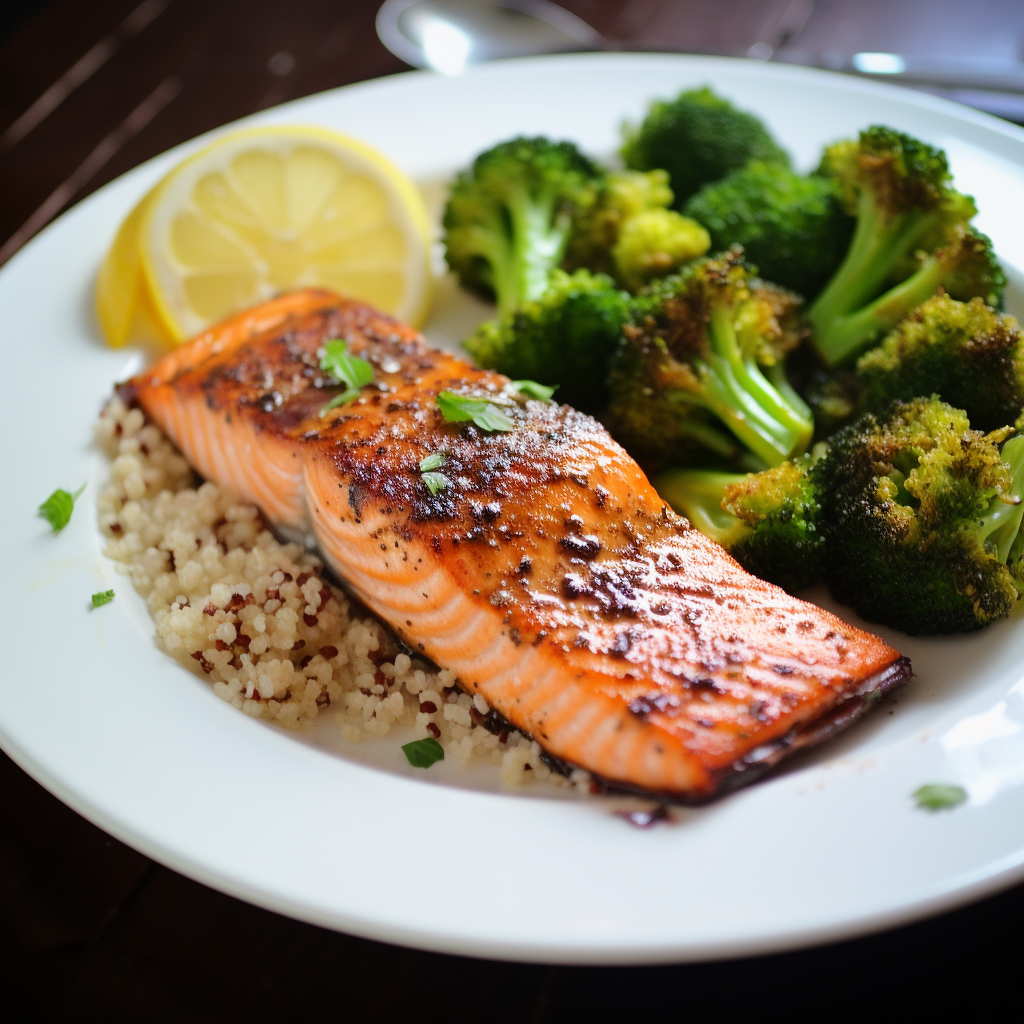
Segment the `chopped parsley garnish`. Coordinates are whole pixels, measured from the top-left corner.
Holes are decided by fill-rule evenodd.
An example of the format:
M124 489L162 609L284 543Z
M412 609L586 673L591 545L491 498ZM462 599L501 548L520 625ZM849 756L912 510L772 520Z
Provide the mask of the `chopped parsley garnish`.
M438 405L445 420L450 422L471 421L481 429L487 432L508 432L514 429L514 423L505 413L488 399L483 397L460 396L448 391L441 391L437 397Z
M426 769L436 762L444 760L445 754L442 746L437 740L427 737L403 745L402 749L409 763L414 767Z
M38 511L49 523L54 533L58 532L64 528L70 520L75 502L85 488L85 483L73 494L59 488L52 493L39 507Z
M94 593L91 597L92 604L95 609L111 602L114 597L114 591L113 589L102 592Z
M432 496L436 495L447 488L450 483L447 477L440 473L436 472L425 472L421 474L423 482Z
M419 466L420 471L424 473L439 469L447 463L447 459L442 453L435 453L425 457L420 461Z
M541 400L550 400L558 386L547 386L531 380L515 380L510 382L508 388L530 397Z
M968 794L963 787L953 784L938 783L923 785L912 794L918 808L933 811L953 808L967 801Z
M336 339L327 342L320 363L320 368L331 375L340 383L346 385L346 390L333 398L320 410L319 415L323 416L329 411L358 397L363 387L374 381L374 370L369 362L348 352L348 342Z
M336 396L332 399L320 409L319 414L321 417L333 409L352 401L360 395L362 389L356 388L348 388L343 392Z
M440 453L434 453L425 457L420 461L419 466L423 482L432 496L438 494L450 485L449 479L444 475L436 471L446 464L447 460L446 456Z

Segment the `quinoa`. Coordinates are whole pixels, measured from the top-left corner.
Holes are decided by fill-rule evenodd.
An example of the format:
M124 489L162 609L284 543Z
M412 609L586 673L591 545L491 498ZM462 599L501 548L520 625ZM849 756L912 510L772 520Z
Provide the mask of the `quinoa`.
M327 712L350 743L403 726L403 739L433 736L443 745L446 757L463 764L481 757L501 765L502 782L568 781L584 789L590 777L578 768L567 781L548 767L535 740L511 728L494 731L485 699L460 691L455 675L405 653L392 633L325 578L323 562L299 544L278 541L254 505L243 503L213 482L201 482L180 452L142 412L114 397L103 410L96 427L97 441L111 459L110 479L98 499L99 524L107 542L104 550L145 599L155 621L158 646L211 685L215 694L247 714L299 729Z

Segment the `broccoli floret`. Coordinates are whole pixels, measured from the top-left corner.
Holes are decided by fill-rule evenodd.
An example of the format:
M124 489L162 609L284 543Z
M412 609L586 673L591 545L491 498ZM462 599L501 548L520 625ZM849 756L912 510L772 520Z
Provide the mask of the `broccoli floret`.
M861 616L916 635L975 630L1008 615L1022 590L1024 544L1019 534L1024 508L1024 436L1017 436L1001 445L1012 427L986 435L971 429L967 415L933 397L896 404L880 418L870 414L836 434L815 469L824 532L826 579L836 599L853 606Z
M681 208L688 198L708 182L716 181L752 160L765 160L789 166L789 157L773 139L761 121L752 114L738 110L707 87L682 92L675 100L653 102L643 122L637 127L627 126L621 154L626 166L638 170L667 169L677 205Z
M694 220L667 209L653 209L639 213L625 221L612 253L616 271L616 277L624 287L635 293L651 281L668 275L707 252L712 242L706 229Z
M799 458L728 484L722 502L724 508L742 521L751 532L728 550L751 573L776 584L791 592L809 586L821 577L824 565L824 538L819 521L820 507L813 452Z
M616 276L616 267L612 253L624 223L634 216L653 209L667 209L673 205L673 193L668 184L668 173L660 168L647 172L625 170L609 172L603 178L592 202L581 207L574 217L571 234L562 267L570 272L579 269Z
M497 370L514 379L527 379L559 387L558 398L584 411L598 412L607 400L606 381L610 357L617 343L629 309L630 295L617 289L610 278L581 270L571 275L555 269L551 275L548 289L538 299L524 302L508 316L486 322L463 344L479 365Z
M443 215L444 241L447 262L465 287L497 302L500 316L509 314L522 303L540 298L547 286L549 274L562 260L569 237L572 217L579 207L594 202L602 175L598 167L569 142L553 142L545 138L518 138L503 143L477 156L471 169L457 176Z
M707 231L694 221L670 209L673 199L666 171L658 169L646 173L634 171L610 172L604 180L594 203L584 208L576 218L563 265L568 270L583 268L613 276L622 287L636 292L654 278L666 276L707 251L711 243Z
M939 280L942 290L953 298L963 302L978 297L995 310L1002 310L1004 306L1005 274L993 251L991 239L975 229L970 228L947 239L934 258L932 273ZM928 270L928 259L922 263L921 270Z
M811 584L821 577L824 559L824 540L818 520L820 510L810 454L758 473L744 475L705 470L672 469L659 475L652 480L661 495L681 514L685 515L697 528L727 549L748 572L793 592Z
M764 277L812 300L839 266L849 246L855 222L843 206L841 190L835 180L815 175L804 177L777 163L754 161L717 182L706 185L687 202L682 212L707 227L716 252L738 243Z
M848 211L857 217L853 239L842 263L808 311L817 351L827 365L834 366L853 358L874 338L888 330L941 287L959 300L979 296L992 305L999 305L1005 280L991 250L990 240L967 227L976 210L973 200L952 189L945 153L883 125L863 130L858 140L837 143L827 149L818 173L835 180L842 189Z
M942 294L928 300L899 325L880 344L859 358L856 370L864 409L878 412L893 400L935 394L950 404L965 411L974 429L992 430L1015 421L1024 409L1024 342L1016 319L988 308L979 297L965 304Z
M714 259L704 258L688 266L681 274L659 281L637 298L612 362L609 378L610 403L605 418L613 434L634 456L650 465L687 465L713 455L746 469L775 465L805 449L813 429L809 411L787 382L782 365L783 356L801 341L797 296L753 278L737 249Z

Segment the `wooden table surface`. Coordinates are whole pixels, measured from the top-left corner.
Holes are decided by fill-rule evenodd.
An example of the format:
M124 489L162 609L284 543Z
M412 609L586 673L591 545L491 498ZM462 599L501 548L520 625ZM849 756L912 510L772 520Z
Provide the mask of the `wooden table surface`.
M795 1017L914 1013L964 1002L980 1017L992 1016L1005 995L1018 1001L1024 886L933 920L880 935L813 950L734 962L634 968L549 967L490 962L402 949L319 929L251 906L186 879L116 841L68 809L0 753L3 826L0 830L0 1003L6 1020L68 1020L93 1010L108 1020L181 1021L342 1019L359 1022L411 1020L543 1022L637 1017L666 1009L681 1017L714 1013L730 1020L772 1008ZM98 0L23 0L4 7L0 23L0 263L62 210L130 168L167 148L253 111L325 89L408 69L379 42L373 25L378 0ZM1018 0L904 0L572 0L566 6L625 48L745 53L756 44L844 55L863 50L1020 58L1024 39L1024 5ZM797 871L790 879L760 879L759 884L800 884ZM900 850L879 849L879 860L899 858Z

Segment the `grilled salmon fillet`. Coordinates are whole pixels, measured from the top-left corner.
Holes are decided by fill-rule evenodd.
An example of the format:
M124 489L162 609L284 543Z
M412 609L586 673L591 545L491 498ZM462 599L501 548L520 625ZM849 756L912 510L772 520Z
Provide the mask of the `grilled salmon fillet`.
M786 754L826 737L854 720L883 692L910 677L910 663L880 639L745 572L727 553L667 507L631 458L595 420L566 406L506 395L507 378L427 347L418 334L363 304L314 290L287 295L213 328L122 386L122 397L135 402L176 442L200 473L257 504L274 524L314 530L325 559L353 591L412 647L457 674L464 690L477 693L555 758L625 787L694 802L754 777ZM374 367L375 379L355 401L321 413L341 387L320 368L318 350L337 337ZM444 419L435 397L444 390L502 401L515 429L497 434ZM418 465L431 454L442 454L448 486L432 495Z

